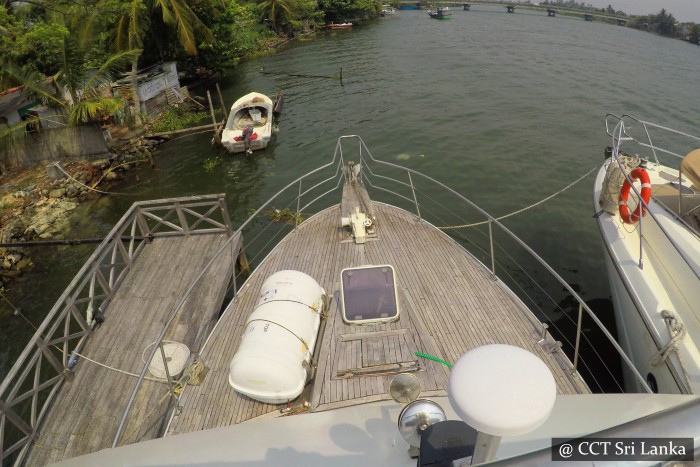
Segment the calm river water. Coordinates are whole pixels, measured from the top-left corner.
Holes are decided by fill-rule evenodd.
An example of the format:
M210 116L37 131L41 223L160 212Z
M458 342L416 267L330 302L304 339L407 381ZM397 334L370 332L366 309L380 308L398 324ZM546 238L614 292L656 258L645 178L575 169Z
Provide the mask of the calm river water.
M331 157L338 135L360 134L375 157L413 167L456 189L497 217L536 202L566 186L602 162L604 147L611 143L604 130L605 113L626 113L693 133L700 121L697 80L700 75L700 47L617 26L522 11L510 15L499 9L455 10L451 21L431 21L425 11L397 11L396 16L377 19L352 30L325 33L313 39L293 41L273 56L248 62L220 82L227 106L241 95L254 90L269 94L282 89L287 99L273 146L249 159L228 155L210 145L211 134L181 138L162 146L156 157L158 169L138 168L140 182L112 188L129 195L107 197L81 206L82 220L75 222L75 237L89 238L104 235L134 200L225 192L234 222L240 222L248 211L296 177ZM531 211L509 218L505 223L539 253L603 315L611 313L602 246L592 214L592 176ZM31 322L39 323L95 246L47 248L34 253L38 267L7 296ZM0 302L0 331L3 343L0 353L1 378L34 332L30 325ZM335 76L342 70L343 80L292 76L301 74ZM204 160L219 158L215 171L205 171Z

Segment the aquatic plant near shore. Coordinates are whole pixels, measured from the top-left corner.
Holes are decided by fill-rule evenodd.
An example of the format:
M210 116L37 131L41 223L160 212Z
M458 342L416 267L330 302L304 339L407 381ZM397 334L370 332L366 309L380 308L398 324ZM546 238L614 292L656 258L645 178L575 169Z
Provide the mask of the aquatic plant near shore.
M299 224L304 220L301 214L297 215L288 208L282 209L283 210L273 208L273 209L268 210L264 213L275 222L279 222L284 221L291 225Z
M219 164L222 161L217 157L213 158L210 158L205 160L203 166L206 172L210 172L214 170Z
M151 122L147 122L145 125L151 133L164 133L194 126L210 117L206 112L192 112L191 108L183 107L167 107L163 113Z

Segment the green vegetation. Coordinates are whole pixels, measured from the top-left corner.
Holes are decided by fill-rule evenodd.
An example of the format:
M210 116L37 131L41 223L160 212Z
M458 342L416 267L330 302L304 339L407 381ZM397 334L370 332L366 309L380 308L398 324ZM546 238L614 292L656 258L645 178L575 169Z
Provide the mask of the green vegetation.
M280 222L284 221L290 225L297 225L303 223L303 217L300 213L298 216L292 211L288 208L280 209L273 208L264 212L273 222Z
M127 104L121 97L113 96L107 83L128 76L135 80L137 70L163 61L174 60L178 62L178 70L194 75L197 70L223 71L235 67L241 59L268 51L277 43L300 33L314 31L328 22L353 20L379 15L382 0L32 0L5 0L0 11L0 92L20 85L26 94L56 110L56 121L70 125L80 124L123 112ZM627 17L629 26L698 43L700 36L698 25L690 23L680 24L664 9L656 14L632 17L612 7L597 9L583 2L545 0L540 4ZM0 124L0 141L12 141L21 137L35 123L31 118L13 126ZM138 109L138 95L129 96ZM136 123L140 124L140 116L135 114ZM183 120L181 116L165 118Z
M151 122L147 122L147 126L151 132L156 133L167 132L194 126L210 118L208 113L204 112L193 112L186 107L171 107L164 110L163 113Z
M181 69L193 71L202 67L218 72L233 67L242 58L267 48L282 36L287 37L323 26L327 16L350 18L367 17L380 10L381 0L287 0L71 0L44 0L40 2L15 0L5 0L0 11L0 56L3 62L47 77L56 74L62 67L66 52L78 51L82 55L84 68L100 66L117 52L133 51L128 66L122 66L122 72L168 60L177 60Z
M214 170L219 164L221 161L221 159L217 157L215 158L209 158L205 160L203 166L206 172L210 172Z
M688 41L695 44L700 44L700 25L693 23L679 23L672 14L664 9L655 14L641 15L637 16L629 15L621 10L616 10L611 4L604 8L596 8L591 5L584 2L577 2L573 0L544 0L540 4L592 13L599 13L616 17L628 19L626 26L638 29L653 32L668 37L676 38Z
M56 111L55 121L61 124L76 125L118 114L122 118L129 114L124 96L114 96L108 83L130 75L132 93L129 97L133 108L139 109L139 97L133 92L138 70L165 61L177 61L179 70L194 77L199 70L218 72L235 67L241 59L270 51L276 44L300 33L313 31L336 19L365 18L378 14L383 0L297 0L12 0L5 0L0 10L0 92L19 86L28 97L38 100ZM0 123L0 143L11 143L23 137L28 129L36 126L38 117L29 117L14 126ZM175 121L186 124L184 115L165 115L156 128L171 128ZM137 112L133 117L137 125L142 125L141 117Z
M634 17L630 22L629 26L638 29L649 30L668 37L678 37L679 33L678 23L673 16L664 9L662 9L658 14L654 15L653 14Z

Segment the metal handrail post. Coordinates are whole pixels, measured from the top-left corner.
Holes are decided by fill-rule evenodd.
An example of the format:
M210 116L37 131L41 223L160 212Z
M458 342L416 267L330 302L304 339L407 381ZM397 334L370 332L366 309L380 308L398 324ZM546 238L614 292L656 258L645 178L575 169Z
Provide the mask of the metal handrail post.
M493 242L492 219L490 217L488 221L489 233L490 250L491 258L491 267L492 279L496 279L495 266L495 253L493 243Z
M299 180L299 187L297 199L297 204L295 218L295 223L294 230L296 231L298 226L299 212L300 206L300 202L302 190L302 184L303 180Z
M583 306L580 302L579 305L578 317L577 326L577 330L575 346L573 364L573 374L577 373L577 364L579 355L580 339L582 326L583 310Z
M411 172L409 171L406 173L408 174L409 182L414 201L415 207L416 207L416 211L419 221L422 221L419 205L418 204L414 186L412 181Z
M642 210L644 203L640 196L638 207L639 227L639 269L643 269L643 218L642 214L643 212Z
M162 338L159 343L159 346L162 360L163 360L165 374L168 384L170 391L170 395L173 396L174 394L174 386L169 371L167 358L165 353Z

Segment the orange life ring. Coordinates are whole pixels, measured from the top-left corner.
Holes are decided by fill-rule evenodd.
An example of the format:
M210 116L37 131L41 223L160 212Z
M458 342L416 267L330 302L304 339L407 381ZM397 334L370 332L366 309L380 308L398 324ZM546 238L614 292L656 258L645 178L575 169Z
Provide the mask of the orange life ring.
M644 169L637 167L629 175L629 180L640 180L642 185L640 194L643 202L641 202L630 212L627 202L631 187L630 181L626 178L620 190L619 202L619 212L623 223L629 224L633 224L639 221L640 213L643 217L646 213L646 209L645 205L649 203L651 195L651 185L649 175Z

